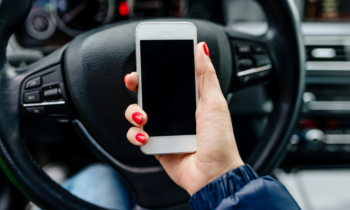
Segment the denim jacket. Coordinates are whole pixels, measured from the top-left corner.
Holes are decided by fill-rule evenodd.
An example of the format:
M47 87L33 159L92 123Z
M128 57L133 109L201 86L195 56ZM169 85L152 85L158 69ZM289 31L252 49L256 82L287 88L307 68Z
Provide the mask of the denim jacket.
M190 204L194 210L204 210L208 209L225 210L261 210L265 209L270 210L299 210L300 208L284 186L270 176L259 177L249 165L243 165L225 174L208 184L193 195L190 200Z

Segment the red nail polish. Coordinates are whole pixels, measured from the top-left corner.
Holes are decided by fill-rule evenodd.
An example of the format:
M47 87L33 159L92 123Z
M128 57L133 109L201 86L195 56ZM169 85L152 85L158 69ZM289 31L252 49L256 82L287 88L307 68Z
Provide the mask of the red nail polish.
M144 143L146 138L146 136L140 133L139 133L137 134L136 135L136 140L140 142L140 143Z
M205 53L209 58L210 56L209 49L206 43L204 41L203 48Z
M126 81L126 77L130 74L126 74L124 78L124 84Z
M141 113L137 112L136 112L132 114L132 118L134 122L137 122L135 123L140 124L142 122L143 116Z

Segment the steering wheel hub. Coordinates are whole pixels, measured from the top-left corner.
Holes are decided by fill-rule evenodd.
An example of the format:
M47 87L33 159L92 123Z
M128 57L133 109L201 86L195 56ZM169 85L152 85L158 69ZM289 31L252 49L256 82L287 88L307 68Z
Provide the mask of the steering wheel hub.
M128 90L125 86L123 79L126 74L136 70L135 43L135 31L136 27L141 21L136 22L114 25L101 29L95 30L77 37L71 42L66 51L64 60L65 66L65 73L69 94L76 110L82 122L94 138L114 157L118 160L126 164L133 166L154 166L159 164L154 157L145 155L136 147L130 144L126 138L126 134L131 124L125 119L124 114L127 107L133 103L137 103L136 94ZM211 50L213 63L218 72L223 90L227 93L230 85L232 74L232 59L230 46L228 38L222 27L206 21L191 21L196 25L198 32L198 40L207 42ZM154 21L177 21L172 19L164 20L151 20Z

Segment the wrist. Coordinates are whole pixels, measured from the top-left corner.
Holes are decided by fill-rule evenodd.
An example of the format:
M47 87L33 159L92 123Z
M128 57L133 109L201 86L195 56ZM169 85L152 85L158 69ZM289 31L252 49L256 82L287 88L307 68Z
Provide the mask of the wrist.
M205 176L202 176L202 178L198 178L197 182L190 185L188 189L185 189L189 194L191 196L204 187L211 182L225 174L245 164L244 163L240 158L231 162L226 166L222 168L217 172L209 177Z
M241 159L240 157L239 159L237 159L231 162L228 166L223 168L218 174L214 176L210 179L209 180L206 184L207 184L213 181L224 174L241 166L245 164L244 163Z

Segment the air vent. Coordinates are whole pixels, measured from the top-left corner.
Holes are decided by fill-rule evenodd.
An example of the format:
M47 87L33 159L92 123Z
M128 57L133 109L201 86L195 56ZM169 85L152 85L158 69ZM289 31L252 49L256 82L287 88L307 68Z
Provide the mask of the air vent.
M310 61L350 61L349 57L346 52L345 46L314 46L308 45L310 46L306 46L307 60Z

